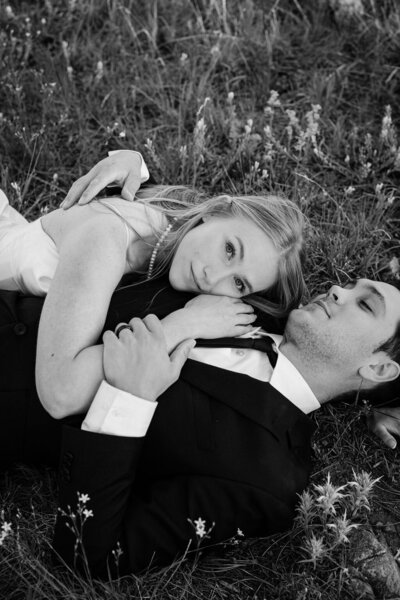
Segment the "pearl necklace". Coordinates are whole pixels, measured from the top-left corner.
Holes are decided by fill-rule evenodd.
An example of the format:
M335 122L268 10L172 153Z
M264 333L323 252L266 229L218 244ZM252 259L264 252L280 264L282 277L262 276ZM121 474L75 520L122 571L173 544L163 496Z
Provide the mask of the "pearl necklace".
M169 223L161 235L154 248L151 255L148 268L147 275L147 281L151 278L153 271L156 257L160 247L163 242L171 230L174 224L177 220L177 217L174 217L171 223Z

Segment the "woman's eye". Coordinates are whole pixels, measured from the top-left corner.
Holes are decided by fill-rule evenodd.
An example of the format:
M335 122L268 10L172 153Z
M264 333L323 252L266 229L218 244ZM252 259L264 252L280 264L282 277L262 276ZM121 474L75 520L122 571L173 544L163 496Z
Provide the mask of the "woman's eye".
M245 286L241 279L236 277L234 279L235 287L241 292L243 292L245 288Z
M233 245L229 242L227 242L225 246L226 253L229 259L233 258L235 254L235 249Z

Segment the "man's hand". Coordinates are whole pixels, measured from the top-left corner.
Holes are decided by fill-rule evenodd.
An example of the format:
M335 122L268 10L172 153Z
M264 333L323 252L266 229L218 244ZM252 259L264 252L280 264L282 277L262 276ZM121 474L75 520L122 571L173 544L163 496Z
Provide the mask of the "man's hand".
M121 195L123 199L132 201L141 184L141 170L142 160L141 156L138 152L127 150L121 150L104 159L99 162L85 175L76 180L71 187L66 197L60 206L65 209L69 208L76 203L83 205L88 203L96 197L98 193L108 185L114 183L122 188Z
M383 441L389 448L394 449L398 445L394 435L400 436L400 407L393 407L391 408L383 406L381 408L373 411L372 416L368 417L367 422L369 429Z
M190 351L194 346L194 340L188 339L179 344L169 357L162 326L158 318L154 315L148 315L142 320L136 317L129 322L133 331L126 328L121 331L118 338L112 331L105 332L103 336L104 349L103 356L103 365L106 380L113 386L147 400L154 401L169 387L177 380Z

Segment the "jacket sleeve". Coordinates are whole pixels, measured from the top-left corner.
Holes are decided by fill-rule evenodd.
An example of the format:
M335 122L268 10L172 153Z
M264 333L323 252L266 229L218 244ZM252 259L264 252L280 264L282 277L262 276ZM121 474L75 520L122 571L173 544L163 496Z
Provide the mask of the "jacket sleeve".
M290 526L293 516L293 509L275 497L257 488L228 480L197 475L168 477L164 479L141 478L140 485L135 485L135 475L144 438L123 438L96 434L65 427L60 472L59 506L64 513L76 513L78 494L87 494L90 498L84 506L94 514L87 518L82 529L82 545L78 543L76 533L70 530L71 518L58 513L53 546L57 555L70 566L99 577L116 576L141 571L151 566L164 566L186 552L195 550L201 540L201 548L235 537L239 528L247 537L270 534ZM194 521L203 520L204 525L199 522L197 536ZM201 537L203 530L207 535Z

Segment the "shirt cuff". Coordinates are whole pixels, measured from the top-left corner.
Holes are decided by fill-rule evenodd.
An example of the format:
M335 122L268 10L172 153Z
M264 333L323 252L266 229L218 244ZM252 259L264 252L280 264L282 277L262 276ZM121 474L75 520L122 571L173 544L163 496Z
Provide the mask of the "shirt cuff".
M127 392L118 389L103 381L100 386L93 400L85 419L82 424L82 429L90 432L125 437L143 437L145 436L157 406L157 402L152 402L135 396Z
M140 153L136 151L132 151L139 155L141 162L140 175L141 183L145 183L149 179L150 175L146 164L141 153ZM117 153L121 151L122 150L114 150L108 152L108 156L110 156Z

